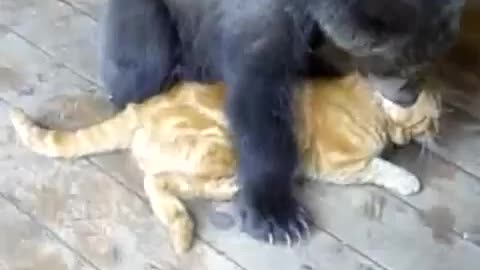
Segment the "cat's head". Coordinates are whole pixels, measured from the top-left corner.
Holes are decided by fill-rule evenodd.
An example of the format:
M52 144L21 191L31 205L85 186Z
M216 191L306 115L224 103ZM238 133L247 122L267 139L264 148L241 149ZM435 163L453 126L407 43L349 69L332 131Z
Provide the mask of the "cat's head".
M428 78L422 83L421 90L419 97L414 105L406 108L395 104L386 98L380 97L383 108L386 114L388 123L387 128L391 141L396 144L405 144L409 142L413 139L420 139L425 138L430 139L436 136L439 131L439 120L441 113L441 88L439 83L433 78Z

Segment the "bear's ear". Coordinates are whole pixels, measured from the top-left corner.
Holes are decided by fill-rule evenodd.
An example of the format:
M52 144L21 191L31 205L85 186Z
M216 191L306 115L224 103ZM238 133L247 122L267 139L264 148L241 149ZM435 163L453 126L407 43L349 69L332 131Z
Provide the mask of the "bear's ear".
M460 15L461 14L466 1L464 0L444 0L440 1L433 1L432 3L426 2L428 3L424 3L424 5L429 13L436 14L437 16L450 17L456 17ZM425 1L427 0L423 0L421 1Z
M443 10L442 9L444 15L448 18L457 19L455 20L460 20L461 14L462 16L464 6L465 6L466 1L464 0L449 0L445 2L448 2L449 4L444 7Z
M391 1L379 0L361 0L359 1L355 1L352 7L357 20L359 23L363 23L367 27L371 27L385 33L404 33L408 32L414 28L418 21L421 13L421 1L415 0L395 0Z
M465 4L466 1L464 0L448 0L444 2L448 2L449 5L452 10L457 10L457 11L462 9ZM441 0L440 2L442 2Z
M466 1L464 0L394 0L390 1L380 0L359 0L354 2L352 7L356 15L359 22L367 24L371 27L387 33L406 33L413 29L422 21L422 23L434 21L441 19L447 19L456 20L459 16Z

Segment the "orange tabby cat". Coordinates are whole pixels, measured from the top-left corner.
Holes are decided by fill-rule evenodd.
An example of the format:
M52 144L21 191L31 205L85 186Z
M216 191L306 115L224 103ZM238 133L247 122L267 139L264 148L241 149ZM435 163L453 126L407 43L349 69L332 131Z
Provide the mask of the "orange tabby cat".
M86 128L72 131L43 130L19 109L12 109L11 120L23 143L35 152L52 157L71 158L119 149L129 149L145 174L144 184L145 190L155 214L169 229L175 250L180 253L190 249L194 225L182 200L197 197L219 200L230 200L238 189L235 180L236 157L229 138L227 123L222 110L225 92L222 84L202 84L183 81L167 93L153 98L142 104L131 104L113 118ZM440 108L439 95L431 90L427 83L416 104L408 109L401 108L382 98L370 90L366 83L357 73L338 79L318 79L305 82L296 92L296 130L302 164L301 172L312 179L344 184L369 183L384 187L405 195L418 191L421 185L415 176L403 169L378 157L388 143L404 144L417 136L436 134Z

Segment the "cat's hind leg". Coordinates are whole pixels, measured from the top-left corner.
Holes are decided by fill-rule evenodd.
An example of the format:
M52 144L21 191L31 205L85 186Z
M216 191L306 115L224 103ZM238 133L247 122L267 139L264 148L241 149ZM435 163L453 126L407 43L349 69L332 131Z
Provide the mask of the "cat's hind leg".
M192 244L193 236L194 224L192 219L181 199L203 198L218 201L231 200L238 190L234 177L211 178L186 174L179 172L167 172L165 173L159 173L152 176L147 176L144 181L144 187L152 208L155 214L168 229L173 242L174 249L178 253L182 253L188 250Z
M172 240L172 244L174 249L177 254L183 253L190 249L193 237L194 223L184 204L177 195L170 191L164 183L168 183L170 181L174 181L174 179L168 177L168 175L162 175L160 176L147 176L144 180L144 188L155 216L168 228L169 234Z

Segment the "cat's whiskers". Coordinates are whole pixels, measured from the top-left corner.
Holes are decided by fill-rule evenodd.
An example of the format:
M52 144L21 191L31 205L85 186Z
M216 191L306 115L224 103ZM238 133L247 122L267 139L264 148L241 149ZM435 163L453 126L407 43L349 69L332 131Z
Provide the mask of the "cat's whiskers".
M433 153L432 151L437 148L438 148L438 144L436 140L436 136L438 136L434 133L429 132L424 135L420 137L416 140L420 145L420 151L417 157L417 162L424 161L428 162L429 161L434 158L433 157Z

